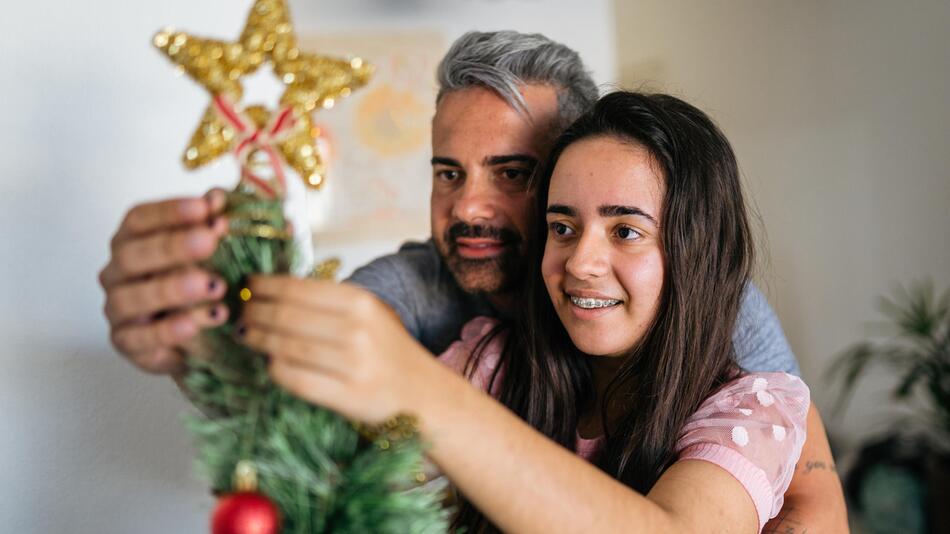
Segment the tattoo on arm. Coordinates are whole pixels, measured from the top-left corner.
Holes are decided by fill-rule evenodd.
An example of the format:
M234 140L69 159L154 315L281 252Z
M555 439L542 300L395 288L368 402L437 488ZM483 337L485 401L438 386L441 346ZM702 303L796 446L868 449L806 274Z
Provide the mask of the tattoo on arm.
M786 505L782 509L779 514L768 522L762 531L762 534L806 534L811 531L800 519L799 511L793 506ZM796 466L796 471L801 475L806 475L818 471L829 472L836 475L837 471L833 460L803 459Z
M795 467L803 469L803 475L807 475L813 471L829 471L833 473L837 473L835 465L833 461L807 460L803 466L801 462Z
M788 516L794 515L795 509L791 507L784 507L778 515L768 522L762 531L762 534L808 534L808 529L804 527L802 523Z

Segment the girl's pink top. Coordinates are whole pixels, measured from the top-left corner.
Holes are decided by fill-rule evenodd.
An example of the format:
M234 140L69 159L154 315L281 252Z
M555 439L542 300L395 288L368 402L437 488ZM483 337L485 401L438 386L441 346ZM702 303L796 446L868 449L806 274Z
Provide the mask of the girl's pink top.
M805 439L806 417L810 401L809 389L798 377L785 373L747 373L728 383L706 400L687 422L676 445L677 460L702 460L716 464L727 471L742 484L752 499L758 513L760 528L780 511ZM461 339L453 343L438 359L460 373L464 373L469 359L483 338L498 322L488 317L476 317L463 326ZM470 379L473 385L486 392L504 344L504 336L498 335L485 346L478 366ZM585 439L577 437L576 453L589 461L596 457L603 438ZM500 372L489 394L497 397L502 376Z

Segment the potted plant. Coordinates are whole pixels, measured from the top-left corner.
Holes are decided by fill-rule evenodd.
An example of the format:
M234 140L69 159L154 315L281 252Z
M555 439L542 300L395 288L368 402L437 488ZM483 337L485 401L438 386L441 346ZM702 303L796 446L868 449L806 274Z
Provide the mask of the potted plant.
M950 288L939 295L931 281L922 281L897 289L893 297L882 297L879 302L879 309L887 319L886 325L892 335L858 343L845 350L832 365L830 376L843 384L839 401L839 408L849 398L862 374L873 365L885 365L899 378L891 393L897 401L916 408L913 416L901 419L892 435L893 439L915 442L923 458L919 458L927 491L932 532L950 532L950 511L947 506L950 501Z

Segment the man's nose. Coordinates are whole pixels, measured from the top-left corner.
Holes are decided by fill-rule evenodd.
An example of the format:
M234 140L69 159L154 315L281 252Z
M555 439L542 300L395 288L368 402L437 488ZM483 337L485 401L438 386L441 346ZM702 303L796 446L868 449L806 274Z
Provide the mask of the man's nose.
M609 272L609 244L606 239L593 233L587 232L580 236L565 265L565 271L571 276L579 280L586 280L603 276Z
M491 221L497 216L497 196L491 181L486 177L478 174L468 176L453 206L453 216L459 220L471 224Z

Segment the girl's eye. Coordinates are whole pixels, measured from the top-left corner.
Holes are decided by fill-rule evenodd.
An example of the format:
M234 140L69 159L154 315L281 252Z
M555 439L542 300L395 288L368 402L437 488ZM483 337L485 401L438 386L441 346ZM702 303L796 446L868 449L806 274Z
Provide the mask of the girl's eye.
M552 233L558 236L564 237L569 236L573 234L573 230L568 226L562 223L558 222L553 222L549 224L549 228Z
M622 226L617 229L617 237L623 240L636 240L642 237L642 234L636 230L630 227Z

